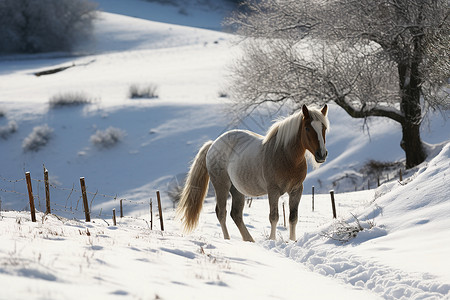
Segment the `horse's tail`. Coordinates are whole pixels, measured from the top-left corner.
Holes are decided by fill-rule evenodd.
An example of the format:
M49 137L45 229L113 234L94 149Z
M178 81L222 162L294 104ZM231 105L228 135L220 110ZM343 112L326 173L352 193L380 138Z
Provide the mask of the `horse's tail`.
M197 226L204 199L207 191L209 180L209 176L206 165L206 155L212 144L212 141L208 141L203 145L194 159L187 177L185 185L181 194L180 200L176 210L177 216L183 221L185 232L191 232Z

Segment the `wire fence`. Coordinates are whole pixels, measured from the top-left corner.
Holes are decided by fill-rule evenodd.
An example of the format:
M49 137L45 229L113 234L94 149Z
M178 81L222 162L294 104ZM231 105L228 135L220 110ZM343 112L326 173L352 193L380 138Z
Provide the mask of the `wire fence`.
M33 221L33 213L35 201L38 205L39 211L43 211L57 215L61 215L65 217L71 217L75 219L82 218L82 215L86 213L85 205L83 205L83 196L86 195L87 205L87 212L94 217L103 219L108 218L113 218L115 224L115 215L112 210L119 206L120 217L133 219L144 220L151 229L153 229L153 222L152 199L149 195L149 201L133 200L122 198L117 195L111 195L102 193L97 190L94 192L83 189L82 183L79 188L74 184L70 187L64 187L51 182L47 179L33 179L27 172L25 177L17 179L9 179L0 175L0 211L2 211L2 199L1 194L8 195L14 195L21 205L24 205L22 210L31 212ZM124 216L124 206L128 211L147 210L150 214L151 225L147 221L140 217L132 216ZM94 202L100 198L104 198L114 202L101 206L97 205L95 213L93 210ZM59 201L55 202L50 202L50 195L57 193ZM159 191L156 192L158 203L158 207L161 207L161 203ZM44 178L48 178L48 172L44 167ZM42 203L46 203L46 209L42 210ZM160 209L159 217L162 221L162 212ZM27 182L27 176L30 176L30 183ZM161 220L161 229L163 229L163 223ZM45 192L41 191L45 185ZM5 202L3 202L3 208L5 208ZM30 202L27 204L27 197ZM24 192L28 189L28 193ZM32 187L33 183L35 188Z
M153 230L153 220L152 199L149 194L148 201L126 199L117 195L113 195L102 193L97 189L96 192L85 190L84 177L80 177L80 189L73 182L72 187L64 187L48 181L48 171L44 168L44 180L31 177L29 172L25 172L25 177L16 179L9 179L0 175L0 213L5 207L5 202L2 203L2 194L10 195L14 195L17 199L9 199L12 197L6 197L8 200L7 204L15 201L15 207L22 205L24 211L30 211L32 217L32 221L35 221L35 202L37 202L38 210L64 217L70 217L74 219L81 219L84 213L87 222L89 222L91 216L105 220L105 218L112 218L115 225L115 208L119 206L120 218L131 218L137 220L144 220L148 225L148 222L141 217L133 216L124 216L124 204L127 212L144 211L150 212L150 223L149 227ZM159 191L156 191L158 210L155 210L157 216L159 215L161 230L164 230L160 195ZM333 210L333 217L336 218L336 211L334 203L334 190L330 191ZM109 202L94 206L94 201L98 201L99 198L107 199ZM402 168L398 172L400 184L403 184ZM59 192L56 196L58 200L50 203L50 195L53 195ZM312 209L314 212L314 185L312 188ZM247 202L250 208L252 202L251 199ZM380 177L378 177L377 187L380 185ZM370 190L370 181L367 187ZM45 185L45 194L42 190ZM22 192L28 189L28 193ZM42 209L45 202L45 210ZM282 218L286 219L284 213ZM36 188L32 187L33 183Z

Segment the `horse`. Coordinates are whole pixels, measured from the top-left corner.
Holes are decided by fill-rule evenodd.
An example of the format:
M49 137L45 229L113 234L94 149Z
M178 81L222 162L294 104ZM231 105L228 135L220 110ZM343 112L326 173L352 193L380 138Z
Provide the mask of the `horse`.
M275 241L276 227L279 218L278 207L279 197L287 192L289 196L289 225L290 239L296 241L296 227L298 220L298 207L303 189L303 182L307 173L307 150L314 158L318 167L325 161L328 154L325 144L325 135L329 125L327 114L328 109L327 104L320 110L303 105L300 111L274 123L269 129L265 136L246 130L233 130L225 132L214 141L208 141L200 149L194 159L187 176L176 211L178 217L183 223L185 232L192 232L198 224L199 217L210 179L215 191L216 201L215 211L225 239L230 239L226 224L226 206L228 197L230 192L232 199L231 216L238 228L244 241L255 242L243 222L243 210L246 196L256 197L268 194L270 210L269 218L271 225L270 239Z

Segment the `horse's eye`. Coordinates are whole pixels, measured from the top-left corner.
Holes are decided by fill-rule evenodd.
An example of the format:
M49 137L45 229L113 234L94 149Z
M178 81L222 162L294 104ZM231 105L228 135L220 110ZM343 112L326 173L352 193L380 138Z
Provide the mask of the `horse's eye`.
M310 128L308 127L306 127L306 131L309 132L310 130Z

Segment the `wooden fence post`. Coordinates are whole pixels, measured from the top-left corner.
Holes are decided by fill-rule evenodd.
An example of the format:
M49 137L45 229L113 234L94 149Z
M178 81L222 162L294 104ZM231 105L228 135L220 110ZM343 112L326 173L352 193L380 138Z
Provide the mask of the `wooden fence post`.
M150 227L152 231L153 228L153 213L152 202L152 198L150 198Z
M161 231L164 231L163 217L162 213L162 209L160 195L159 189L157 192L156 190L158 205L160 220Z
M85 215L86 222L90 222L90 214L88 204L87 196L86 192L85 179L84 177L80 177L80 182L82 193L83 203Z
M46 214L51 214L50 198L49 185L48 171L44 166L44 180L45 186L46 204Z
M331 198L332 208L333 214L333 218L336 218L336 209L335 205L334 190L331 190L330 192Z
M403 180L402 170L400 168L399 173L399 177L401 183Z
M377 184L379 188L380 185L380 179L379 174L377 178Z
M34 199L32 191L32 186L30 172L26 172L25 174L26 176L26 180L29 198L30 209L32 222L36 222L35 208Z
M312 186L312 210L314 213L314 192L315 188L316 187Z
M116 226L116 212L115 208L112 210L113 214L113 225Z
M285 205L284 200L282 204L283 213L283 217L284 223L283 222L285 229L286 227L286 222L285 209Z
M124 199L120 199L120 217L123 218L123 202L122 204L123 200Z

